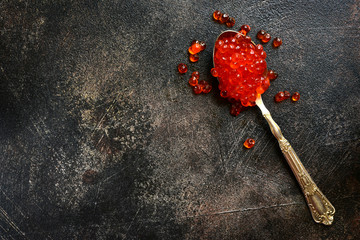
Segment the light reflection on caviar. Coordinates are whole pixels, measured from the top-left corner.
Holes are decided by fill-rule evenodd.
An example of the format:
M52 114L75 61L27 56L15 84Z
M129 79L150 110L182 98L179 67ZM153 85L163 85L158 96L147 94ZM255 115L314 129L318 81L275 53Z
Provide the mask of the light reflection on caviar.
M214 20L219 21L222 14L220 11L217 10L213 12L213 16Z
M178 65L178 69L179 73L183 74L187 72L188 69L186 64L182 63L181 63Z
M190 54L189 59L191 62L197 62L199 59L199 55L197 54Z
M277 48L282 45L282 40L280 38L276 37L273 41L273 42L272 44L274 48Z
M215 44L215 52L214 57L215 69L218 73L219 87L221 97L228 98L232 98L240 102L244 106L254 106L257 96L265 92L268 88L270 84L267 74L267 65L262 53L263 51L263 46L254 46L251 42L251 38L248 36L244 36L240 34L231 33L223 34L222 36ZM229 47L230 45L234 45L234 47Z
M291 98L293 102L295 102L299 100L300 98L300 94L297 92L295 92L292 96Z
M250 138L246 140L243 145L245 145L243 146L249 149L253 147L254 147L255 143L255 140L251 138Z

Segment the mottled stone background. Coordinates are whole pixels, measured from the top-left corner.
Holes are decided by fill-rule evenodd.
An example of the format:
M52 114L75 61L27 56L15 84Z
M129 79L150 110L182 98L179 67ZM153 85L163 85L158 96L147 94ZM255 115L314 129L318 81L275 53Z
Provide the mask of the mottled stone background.
M0 240L79 239L359 239L360 235L360 33L360 0L337 1L277 0L253 1L158 0L116 1L23 1L0 1ZM229 115L229 104L219 97L216 80L208 74L212 64L212 46L217 35L228 28L213 21L211 15L216 8L236 18L235 30L245 23L252 27L251 38L262 28L284 40L279 50L266 45L268 66L280 74L263 97L264 101L315 181L336 208L335 221L331 227L314 223L299 187L258 108L252 108L235 117ZM215 89L208 95L194 95L186 83L190 73L179 75L175 69L179 62L188 62L187 48L193 39L205 40L209 47L200 54L200 62L189 65L190 71L198 70L203 78L213 83ZM302 99L296 103L287 101L275 105L272 97L280 90L299 91ZM249 137L256 138L256 146L250 150L243 149L242 142Z

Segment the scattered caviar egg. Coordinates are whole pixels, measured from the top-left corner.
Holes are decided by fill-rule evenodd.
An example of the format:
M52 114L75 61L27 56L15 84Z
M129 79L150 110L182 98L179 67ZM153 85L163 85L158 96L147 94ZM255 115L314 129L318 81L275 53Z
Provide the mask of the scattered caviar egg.
M190 80L188 81L190 86L194 86L198 84L198 78L196 76L192 76L188 79Z
M211 75L214 77L218 77L218 71L214 68L212 68L211 71Z
M258 51L260 54L263 50L263 46L261 44L257 44L255 47L256 51Z
M207 93L208 93L212 90L212 86L209 82L205 81L201 83L202 91L202 92L206 94Z
M293 102L295 102L299 100L300 98L300 94L297 92L295 92L292 96L291 98Z
M204 86L205 88L206 82L205 80L201 80L200 82L199 80L199 85L202 90L203 90Z
M277 48L282 45L282 40L280 38L276 37L273 41L273 42L272 44L274 48Z
M275 80L278 76L278 75L275 71L271 70L269 70L267 75L270 80Z
M220 96L229 99L234 99L235 102L240 102L243 107L256 106L255 101L258 96L266 91L270 85L269 77L267 75L267 64L263 57L258 53L263 51L262 46L257 47L251 42L251 38L240 33L226 32L220 36L215 44L214 59L215 68L217 72L219 83ZM233 50L228 46L232 44L234 45Z
M242 106L240 102L236 102L232 103L230 110L230 114L234 116L235 116L239 115L242 110L243 112L244 107Z
M202 47L201 46L199 42L195 42L197 43L194 43L190 46L189 51L190 54L195 54L200 52Z
M183 74L187 72L188 70L188 68L186 64L182 63L181 62L178 66L178 69L179 73Z
M220 95L224 98L228 97L228 93L225 89L224 91L222 91L221 90Z
M257 38L260 40L262 40L264 37L266 33L264 30L260 30L257 34Z
M255 143L255 140L251 138L248 138L244 143L243 145L245 145L243 146L249 149L253 147L254 147Z
M202 91L201 86L198 84L192 87L194 93L196 94L200 94Z
M219 21L221 22L219 23L223 23L222 24L227 22L229 18L229 15L227 13L223 13L220 17Z
M284 92L281 91L277 93L274 98L275 102L280 102L286 99L285 98Z
M200 41L198 40L193 40L191 44L192 45L196 43L200 43Z
M291 97L290 92L286 91L284 91L284 99L289 99Z
M219 21L220 18L222 14L219 10L217 10L213 12L213 19L217 21Z
M200 75L198 71L193 71L195 72L192 72L191 76L196 78L198 80L200 76Z
M240 29L242 29L240 31L243 35L247 35L247 34L251 29L249 25L242 25Z
M229 27L233 27L235 24L235 19L236 18L230 17L229 18L226 22L226 26Z
M196 62L200 59L199 58L198 54L190 54L189 59L191 62Z
M263 43L268 43L271 39L271 35L268 33L267 32L261 40Z
M206 43L203 41L201 41L199 42L201 51L205 50L206 48Z
M189 54L195 54L197 53L193 52L192 47L191 45L188 49Z

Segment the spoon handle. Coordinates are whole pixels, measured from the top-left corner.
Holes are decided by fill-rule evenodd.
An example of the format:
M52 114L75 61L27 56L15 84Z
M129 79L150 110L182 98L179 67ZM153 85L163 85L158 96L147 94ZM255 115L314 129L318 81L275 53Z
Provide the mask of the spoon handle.
M269 112L263 114L264 118L266 119L270 127L273 134L278 141L280 148L297 180L302 189L303 192L313 218L316 223L321 223L325 225L331 225L333 221L333 217L335 212L335 209L331 203L319 189L301 162L299 158L290 144L284 137L279 127L276 123L272 118Z

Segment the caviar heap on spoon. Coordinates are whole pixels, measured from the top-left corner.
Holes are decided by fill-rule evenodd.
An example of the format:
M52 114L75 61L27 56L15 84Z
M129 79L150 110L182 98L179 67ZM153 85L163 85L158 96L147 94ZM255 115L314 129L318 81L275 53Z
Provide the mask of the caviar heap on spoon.
M272 118L268 110L263 103L261 96L270 86L269 76L265 59L266 55L262 45L253 43L250 37L246 36L246 32L226 31L219 35L216 41L213 52L213 61L219 82L220 95L232 101L239 102L244 106L258 106L269 125L273 134L278 141L281 150L301 187L313 218L315 222L330 225L332 224L335 211L334 207L316 185L303 165L288 141L284 137L279 127Z

